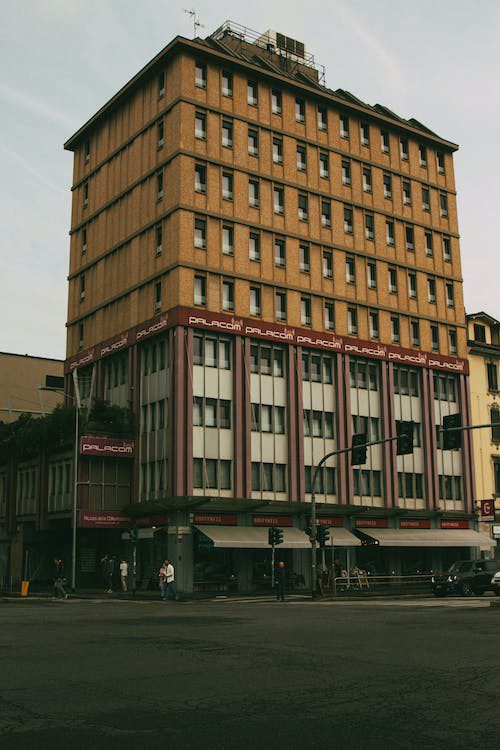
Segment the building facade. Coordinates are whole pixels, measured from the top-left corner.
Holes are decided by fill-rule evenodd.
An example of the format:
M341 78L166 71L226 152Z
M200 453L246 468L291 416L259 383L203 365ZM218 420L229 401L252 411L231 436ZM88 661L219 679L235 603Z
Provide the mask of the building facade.
M0 422L9 423L15 420L22 414L30 414L34 416L43 415L53 410L57 404L62 403L63 399L61 392L63 386L64 364L63 360L10 353L0 352ZM47 384L47 375L49 379L48 383L59 387L59 392L40 391L40 387L45 388Z
M299 581L307 579L309 541L303 532L308 520L313 467L327 451L348 446L354 433L367 433L373 440L394 435L397 421L414 421L414 454L397 457L394 443L369 448L367 464L353 469L346 457L326 464L317 494L321 522L330 525L337 555L370 563L378 571L426 571L476 552L481 542L474 527L472 449L466 432L461 452L444 451L437 428L446 414L460 411L466 424L470 422L469 381L453 161L455 146L414 119L405 120L381 105L369 106L346 91L326 88L322 70L299 43L271 32L260 36L228 22L206 39L175 38L64 144L74 155L66 375L67 394L72 396L75 371L96 397L133 409L138 421L127 518L166 513L162 543L177 563L182 589L236 585L245 590L265 583L269 553L265 526L280 525L286 530L282 553Z

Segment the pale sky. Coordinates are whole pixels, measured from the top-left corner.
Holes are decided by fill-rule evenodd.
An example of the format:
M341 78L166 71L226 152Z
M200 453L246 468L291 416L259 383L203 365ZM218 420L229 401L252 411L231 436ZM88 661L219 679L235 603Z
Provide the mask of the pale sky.
M0 0L0 258L1 262L0 309L0 350L64 358L72 154L63 150L63 142L176 34L192 37L192 23L183 11L188 0ZM500 319L498 244L499 138L500 127L499 76L500 1L496 0L376 0L272 0L197 0L195 6L205 27L198 32L205 37L228 19L262 32L270 27L302 41L326 68L327 86L347 89L368 103L381 103L404 117L414 116L442 136L461 145L455 161L466 311L483 310Z

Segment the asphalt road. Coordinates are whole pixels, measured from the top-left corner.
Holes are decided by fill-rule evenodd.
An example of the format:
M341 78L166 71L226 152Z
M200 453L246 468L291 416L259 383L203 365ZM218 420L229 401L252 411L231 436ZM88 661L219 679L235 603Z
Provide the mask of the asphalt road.
M191 603L71 601L14 604L0 602L0 747L4 750L74 750L185 749L308 748L418 750L498 747L500 743L500 608L488 608L486 599L476 602L430 601L323 604L230 601Z

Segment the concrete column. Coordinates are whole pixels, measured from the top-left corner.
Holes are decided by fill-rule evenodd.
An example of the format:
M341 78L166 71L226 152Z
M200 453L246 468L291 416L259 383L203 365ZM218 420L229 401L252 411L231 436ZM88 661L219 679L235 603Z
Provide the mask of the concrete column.
M344 363L345 356L341 354L335 354L335 382L336 394L337 414L336 433L338 450L347 448L347 422L348 420L346 410L346 389ZM347 504L349 501L349 489L347 467L344 457L337 457L337 496L339 504Z
M396 434L396 425L394 411L394 365L391 363L387 364L383 362L381 364L381 396L382 418L382 438L386 439ZM387 443L382 446L384 474L384 487L386 502L386 507L393 507L397 505L398 495L397 462L397 447L395 441L391 443Z
M435 375L432 370L423 370L423 395L422 406L425 470L424 475L428 508L432 511L438 509L439 503L439 488L437 454L437 441L434 411L434 379Z

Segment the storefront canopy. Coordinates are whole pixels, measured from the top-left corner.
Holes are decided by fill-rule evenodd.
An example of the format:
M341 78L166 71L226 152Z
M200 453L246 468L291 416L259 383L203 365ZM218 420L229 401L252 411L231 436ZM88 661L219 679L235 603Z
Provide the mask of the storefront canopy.
M433 529L429 530L383 529L358 529L378 542L380 546L397 547L490 547L496 543L486 534L471 530L451 530Z
M215 547L228 548L248 548L252 549L261 548L269 548L268 539L268 527L260 527L194 525L196 529L212 540ZM293 528L283 528L283 543L278 546L281 548L310 548L310 543L309 539L305 533L299 529Z
M329 547L340 547L361 546L361 540L346 529L335 527L328 527L330 538L326 545Z

